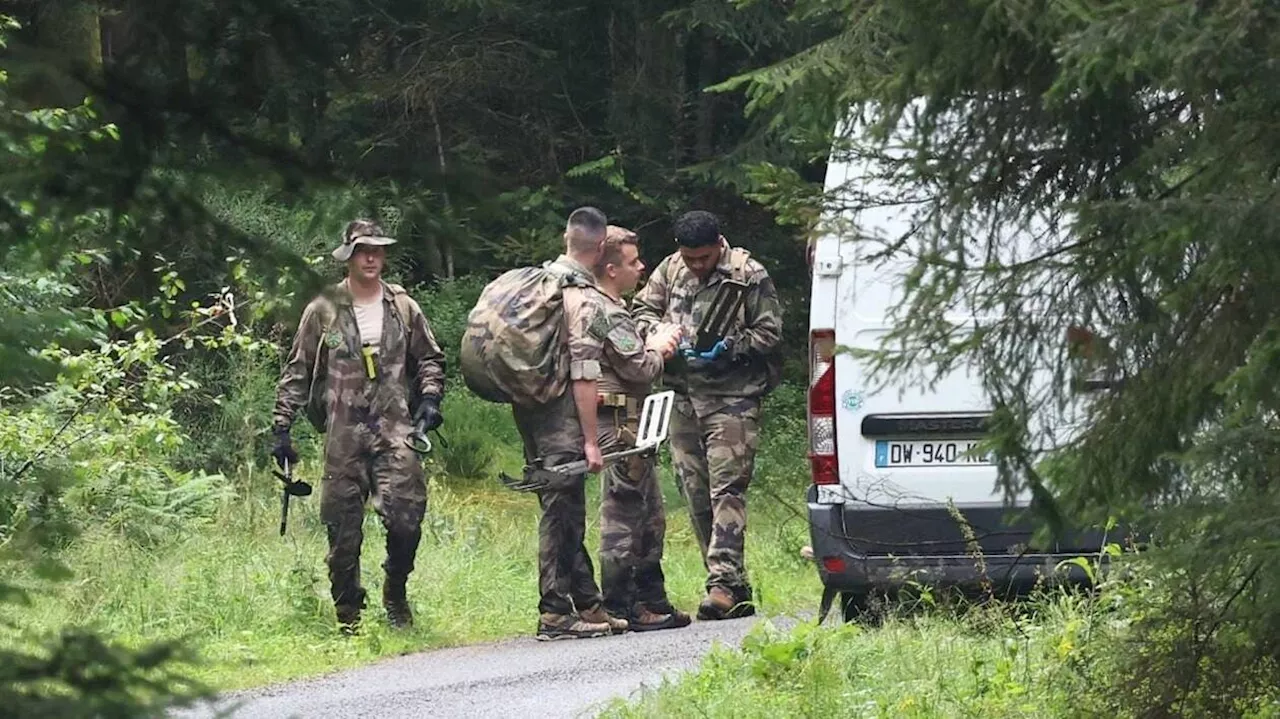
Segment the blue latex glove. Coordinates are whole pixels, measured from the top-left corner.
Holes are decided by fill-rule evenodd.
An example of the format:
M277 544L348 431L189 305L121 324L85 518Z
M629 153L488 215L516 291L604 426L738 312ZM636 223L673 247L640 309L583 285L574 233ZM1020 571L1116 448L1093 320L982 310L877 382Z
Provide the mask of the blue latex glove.
M724 353L728 351L728 347L725 340L721 340L715 344L711 350L701 353L695 353L694 356L701 360L711 362L717 359Z

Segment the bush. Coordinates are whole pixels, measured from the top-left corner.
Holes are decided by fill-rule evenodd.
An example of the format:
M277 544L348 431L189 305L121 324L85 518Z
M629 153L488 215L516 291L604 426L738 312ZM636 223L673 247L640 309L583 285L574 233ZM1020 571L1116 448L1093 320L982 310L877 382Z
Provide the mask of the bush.
M468 277L441 281L433 287L419 286L411 289L411 294L420 305L432 328L434 334L446 357L447 369L455 383L461 383L459 371L459 352L468 317L488 280L475 277Z
M118 531L143 544L155 544L169 534L180 533L211 517L218 504L231 495L222 476L175 470L173 460L185 450L188 439L166 405L168 400L196 386L158 358L159 343L142 335L131 342L104 344L100 349L77 354L54 350L65 371L56 384L29 400L0 410L0 456L11 470L0 476L0 537L20 534L25 526L45 522L55 515L60 522L73 522L80 531L93 527ZM33 471L40 481L24 482L24 473Z

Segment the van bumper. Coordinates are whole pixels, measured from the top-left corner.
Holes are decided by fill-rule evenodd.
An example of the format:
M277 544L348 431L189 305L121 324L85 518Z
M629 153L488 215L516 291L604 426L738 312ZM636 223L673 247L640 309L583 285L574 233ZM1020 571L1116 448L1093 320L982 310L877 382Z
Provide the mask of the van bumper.
M860 594L872 591L892 591L912 582L926 585L966 587L989 583L992 588L1016 593L1036 585L1088 583L1090 577L1082 567L1062 562L1082 555L1095 560L1108 539L1099 532L1080 532L1053 546L1050 551L1027 549L1033 529L1029 521L1007 522L1001 509L963 511L984 545L978 554L968 553L957 522L947 517L945 508L910 511L847 505L815 503L816 490L810 486L808 501L811 545L821 582L827 589Z

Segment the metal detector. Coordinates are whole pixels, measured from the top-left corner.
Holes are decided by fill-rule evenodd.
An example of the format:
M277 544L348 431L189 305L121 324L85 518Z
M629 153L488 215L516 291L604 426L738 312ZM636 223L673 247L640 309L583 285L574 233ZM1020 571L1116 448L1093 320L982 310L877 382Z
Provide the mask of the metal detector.
M669 390L647 396L643 403L638 423L635 445L629 449L603 455L603 461L606 465L631 456L656 453L658 448L668 437L675 393ZM502 473L499 478L508 488L518 491L535 491L562 484L574 476L586 474L588 462L584 459L552 467L542 467L531 464L524 467L523 478L517 479Z
M295 496L302 497L309 496L312 492L312 486L304 481L295 481L292 476L292 469L290 463L286 458L283 463L283 471L273 469L273 474L282 481L284 485L281 498L281 521L279 529L280 536L285 536L290 497Z

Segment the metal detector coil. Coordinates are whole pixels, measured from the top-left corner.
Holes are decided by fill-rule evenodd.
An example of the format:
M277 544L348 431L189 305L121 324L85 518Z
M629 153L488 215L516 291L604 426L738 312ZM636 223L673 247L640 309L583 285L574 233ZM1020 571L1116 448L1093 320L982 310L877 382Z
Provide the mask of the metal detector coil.
M404 441L406 446L420 456L424 456L432 452L433 446L427 434L422 425L417 425L406 437Z

